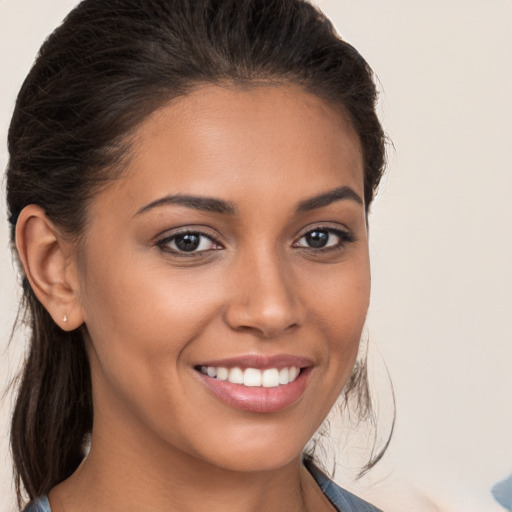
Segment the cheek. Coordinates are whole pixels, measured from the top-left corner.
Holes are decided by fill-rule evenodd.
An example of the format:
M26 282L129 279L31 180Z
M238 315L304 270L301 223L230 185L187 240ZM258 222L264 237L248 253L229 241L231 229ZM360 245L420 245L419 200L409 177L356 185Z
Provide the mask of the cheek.
M327 371L334 401L341 391L352 370L358 352L361 335L366 319L370 294L370 271L368 258L362 257L341 268L339 272L334 272L323 281L323 287L314 295L315 299L313 304L315 317L314 323L322 330L323 338L326 342L325 353L327 360Z
M310 285L311 295L315 298L311 303L316 314L330 334L330 339L338 334L340 339L353 340L354 338L358 340L364 324L369 304L370 292L370 271L368 258L364 255L359 259L354 259L340 265L340 268L335 271L328 271L323 278L313 277Z
M95 361L91 364L99 364L105 376L119 387L133 387L133 376L137 375L137 385L143 387L159 374L164 382L178 365L187 346L201 333L203 328L217 312L219 302L218 287L213 286L214 275L208 280L190 272L177 275L165 265L151 265L143 258L125 258L121 261L115 262L104 259L91 264L86 273L87 279L83 284L83 305Z
M87 327L90 335L89 352L93 381L95 417L99 425L110 424L114 416L125 418L123 430L132 424L138 433L146 432L148 424L151 431L160 432L160 437L169 439L169 419L175 409L187 410L186 398L189 394L186 384L187 358L204 329L217 314L220 301L218 286L213 286L214 276L172 272L167 265L161 266L150 265L141 260L135 261L125 258L124 262L114 265L104 260L88 270L84 301Z
M87 327L96 330L100 340L102 332L130 333L129 337L124 339L128 344L130 338L145 338L152 343L179 338L183 331L192 331L200 326L199 316L208 316L209 311L215 311L217 299L216 288L201 280L196 273L184 272L179 275L164 265L152 265L143 258L125 258L120 262L110 262L106 260L94 264L87 271L87 281L82 285L85 292L82 302L84 306Z

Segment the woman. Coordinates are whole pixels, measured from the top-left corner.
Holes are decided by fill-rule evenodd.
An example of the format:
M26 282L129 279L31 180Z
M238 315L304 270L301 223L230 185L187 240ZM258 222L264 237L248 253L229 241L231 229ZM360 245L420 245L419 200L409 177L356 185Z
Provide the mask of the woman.
M304 0L84 0L45 43L19 95L9 133L8 200L13 241L23 269L25 298L32 330L30 352L24 368L12 425L12 446L18 480L33 501L28 511L167 510L371 511L377 509L331 483L303 453L306 444L320 426L340 394L360 401L360 415L365 416L365 367L355 360L368 305L370 282L366 217L384 165L384 136L375 112L376 91L369 66L351 46L339 39L327 19Z

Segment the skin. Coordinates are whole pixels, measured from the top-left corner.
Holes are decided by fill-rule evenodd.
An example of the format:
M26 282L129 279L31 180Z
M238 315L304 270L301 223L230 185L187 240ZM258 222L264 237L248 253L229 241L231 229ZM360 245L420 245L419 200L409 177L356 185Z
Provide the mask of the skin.
M352 371L368 306L370 279L365 205L349 196L303 212L296 209L303 200L346 186L363 198L363 166L359 139L341 110L291 84L240 89L204 86L156 111L138 127L133 137L131 153L125 173L96 196L90 206L82 250L63 238L37 206L25 208L18 224L18 248L36 294L62 328L73 329L85 322L89 334L87 345L93 380L94 424L90 454L75 473L49 493L53 512L98 510L241 511L335 510L301 464L301 450L327 415ZM208 391L194 368L199 362L251 354L267 355L288 354L309 358L314 363L303 395L291 405L272 414L243 411L225 403ZM230 214L202 211L179 204L162 204L140 211L165 196L178 194L215 198L230 203L236 211ZM199 252L178 255L173 235L185 226L189 231L206 233ZM328 248L309 247L305 233L321 228L328 236ZM351 240L337 234L350 233Z

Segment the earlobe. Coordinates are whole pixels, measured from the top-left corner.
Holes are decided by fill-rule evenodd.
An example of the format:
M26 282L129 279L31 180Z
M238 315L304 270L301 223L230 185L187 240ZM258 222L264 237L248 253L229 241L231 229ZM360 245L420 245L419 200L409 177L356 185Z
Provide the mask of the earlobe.
M35 205L29 205L23 209L18 219L16 227L16 246L28 280L36 296L58 325L65 330L74 330L83 323L83 312L78 300L78 278L76 270L76 265L70 243L65 241L59 234L58 230L39 206Z

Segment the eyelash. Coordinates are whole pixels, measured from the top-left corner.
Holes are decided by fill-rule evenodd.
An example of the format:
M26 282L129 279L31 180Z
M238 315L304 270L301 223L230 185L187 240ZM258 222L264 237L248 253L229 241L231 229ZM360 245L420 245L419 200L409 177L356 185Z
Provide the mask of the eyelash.
M347 245L356 241L355 235L349 231L320 225L309 228L305 233L294 242L293 247L301 248L307 250L312 250L316 253L320 252L324 253L334 251L339 251L345 249ZM335 245L317 248L297 245L299 241L306 237L309 234L311 234L315 232L324 232L328 233L329 237L332 235L336 236L339 240Z
M176 232L169 236L167 236L156 242L156 246L164 252L181 257L197 257L197 256L213 250L218 250L218 248L214 248L200 251L195 250L193 251L183 251L178 248L174 249L168 246L172 243L180 236L195 235L201 238L205 238L210 241L215 245L223 246L216 241L214 237L199 230L185 229L184 230Z
M199 230L186 229L172 234L156 242L156 246L164 252L181 257L196 257L208 252L223 249L222 245L212 236ZM339 251L345 249L347 245L356 241L355 235L349 231L322 226L315 226L310 228L297 239L293 242L292 247L301 249L314 251L316 253L324 253L334 251ZM170 243L175 243L178 236L195 235L201 238L206 238L214 244L220 246L210 249L185 251L178 248L174 249L169 247ZM326 232L330 236L335 235L339 240L335 245L331 245L324 247L315 248L310 246L301 246L297 244L309 234L315 233L313 232ZM202 244L200 240L199 247Z

